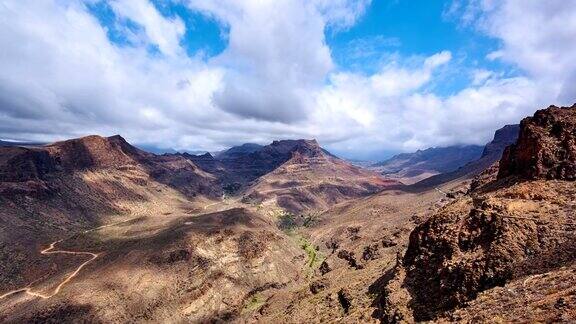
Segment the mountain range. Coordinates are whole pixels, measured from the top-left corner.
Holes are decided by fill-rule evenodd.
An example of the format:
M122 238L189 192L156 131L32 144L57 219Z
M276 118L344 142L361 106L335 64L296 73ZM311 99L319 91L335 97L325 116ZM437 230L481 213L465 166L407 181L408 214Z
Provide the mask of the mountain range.
M160 155L140 150L120 136L103 137L95 135L48 144L0 146L0 322L339 322L492 321L496 312L499 321L544 322L569 321L575 317L576 301L573 292L576 251L574 247L576 156L576 106L543 109L519 123L498 129L488 145L436 148L398 155L369 169L355 166L323 149L316 140L280 140L267 145L247 144L216 153L166 152Z
M373 164L370 168L381 173L387 177L399 179L404 183L411 184L440 173L444 173L453 171L464 165L481 157L484 147L475 145L469 145L467 146L455 146L430 148L423 150L419 150L413 153L404 153L396 155L387 160Z

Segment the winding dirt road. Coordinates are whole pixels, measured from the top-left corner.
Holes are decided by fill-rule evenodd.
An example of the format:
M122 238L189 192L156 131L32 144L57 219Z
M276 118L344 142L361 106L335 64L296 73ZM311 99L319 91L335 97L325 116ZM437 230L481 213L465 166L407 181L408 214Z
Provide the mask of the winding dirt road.
M31 296L46 299L50 298L59 293L62 288L76 276L87 265L98 257L97 253L81 251L54 250L56 245L66 240L67 239L60 239L50 244L49 247L39 252L43 255L56 254L83 255L90 256L88 260L79 265L76 270L66 277L56 288L51 294L45 294L33 291L30 284L26 287L10 291L0 296L0 300L15 294L23 292ZM139 217L134 218L123 221L100 226L83 231L82 233L87 233L96 231L100 229L117 225L138 219Z
M34 297L38 297L43 299L47 299L52 297L59 293L63 286L67 284L71 280L89 263L98 257L98 254L90 252L84 252L61 250L55 250L55 245L63 241L65 239L61 239L50 244L50 246L40 252L42 255L55 254L85 255L90 256L90 259L84 262L73 272L64 279L56 288L51 294L43 294L39 292L35 292L29 287L19 289L8 292L0 296L0 299L2 299L17 293L24 292L29 295Z
M36 292L30 287L33 283L30 284L22 288L10 291L0 296L0 300L18 293L25 293L31 296L46 299L50 298L58 294L63 287L68 283L87 265L96 259L99 254L90 252L82 251L54 250L56 245L66 240L67 239L60 239L50 244L49 247L39 252L43 255L56 254L83 255L91 257L89 259L78 266L75 271L66 277L56 288L51 294L44 294L40 292ZM86 230L81 233L86 233L93 232L104 228L114 226L141 218L139 217L134 218L119 222L109 224ZM216 202L203 206L204 211L209 207L222 203L223 202Z

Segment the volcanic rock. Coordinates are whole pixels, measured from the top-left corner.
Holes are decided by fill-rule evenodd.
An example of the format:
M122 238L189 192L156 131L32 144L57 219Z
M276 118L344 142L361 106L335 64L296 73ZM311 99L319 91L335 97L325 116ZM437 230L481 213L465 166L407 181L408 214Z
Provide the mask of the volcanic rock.
M515 175L525 179L555 179L576 180L576 104L571 107L561 107L551 106L547 109L537 111L534 116L525 118L521 123L520 135L516 144L512 145L506 149L500 164L499 178Z

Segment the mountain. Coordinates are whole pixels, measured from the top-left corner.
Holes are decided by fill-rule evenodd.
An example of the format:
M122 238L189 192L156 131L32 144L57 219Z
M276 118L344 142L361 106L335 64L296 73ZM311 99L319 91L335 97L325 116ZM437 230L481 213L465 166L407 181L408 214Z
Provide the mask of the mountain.
M496 131L493 140L485 146L479 159L470 162L454 171L436 175L418 182L412 185L413 188L428 188L436 186L440 184L459 179L470 180L499 161L506 147L514 143L518 137L520 126L516 124L517 125L507 125Z
M496 171L498 175L445 206L412 231L406 252L391 275L384 292L384 321L426 321L448 316L447 321L490 321L496 313L502 321L543 322L555 322L573 319L576 302L565 280L573 283L574 261L576 254L573 225L576 221L574 201L574 171L576 167L576 106L559 108L554 106L541 110L521 122L519 136L515 144L507 147Z
M381 172L384 176L400 179L403 183L410 184L434 175L453 171L464 165L481 157L483 149L483 147L474 145L457 146L430 148L412 153L404 153L396 155L389 159L372 165L371 169Z
M39 147L0 147L0 245L4 248L0 251L1 269L3 274L0 278L0 290L18 283L28 282L36 273L26 269L35 264L34 271L41 271L50 266L50 262L36 253L37 247L51 238L94 226L141 209L144 204L152 204L156 206L147 210L161 209L161 204L172 203L193 206L208 200L220 197L221 193L213 176L204 172L184 158L159 156L142 151L130 145L120 136L105 137L90 136L82 138L58 142ZM23 259L17 263L8 260Z
M185 152L183 153L177 153L173 154L173 155L182 157L191 161L200 168L205 171L213 174L217 174L223 167L219 161L211 154L208 152L201 154L196 155ZM165 154L165 156L169 156L172 154Z
M46 144L47 143L35 142L22 142L10 141L6 141L0 140L0 147L13 146L24 146L22 147L31 146L41 146Z
M216 155L217 158L222 159L233 159L258 151L264 147L258 144L250 143L246 143L238 146L235 146Z
M408 186L342 160L323 149L315 140L283 140L225 159L209 154L180 153L157 155L135 148L119 136L107 137L92 136L35 147L0 147L0 322L337 322L492 321L496 316L503 321L571 322L576 305L573 293L576 252L573 238L576 193L574 189L576 106L569 108L548 108L523 121L498 130L479 158L458 169Z
M256 151L221 161L208 154L196 155L185 153L157 155L143 151L129 144L121 137L88 136L37 147L0 147L0 313L0 321L17 322L67 321L72 318L78 321L150 319L160 321L224 321L242 317L260 305L263 293L306 284L307 278L320 262L305 237L295 238L286 234L281 217L284 209L299 210L304 206L317 210L380 190L389 184L378 175L355 167L327 153L313 140L276 141ZM228 177L242 180L243 186L233 196L221 199ZM300 202L300 196L293 193L306 193L314 203ZM90 307L75 304L74 297L79 295ZM268 185L279 186L271 192L263 191ZM218 171L213 173L205 171L211 167ZM166 313L169 308L181 311ZM149 291L145 297L138 291ZM105 309L117 309L109 314ZM33 307L29 300L37 300ZM55 305L52 300L63 301Z
M386 180L375 173L355 166L336 157L320 147L315 140L298 140L296 141L276 141L251 155L254 161L273 161L274 169L256 180L244 193L247 200L260 203L276 205L286 210L297 213L306 210L322 210L347 199L360 197L377 192L389 186L399 184L395 181Z

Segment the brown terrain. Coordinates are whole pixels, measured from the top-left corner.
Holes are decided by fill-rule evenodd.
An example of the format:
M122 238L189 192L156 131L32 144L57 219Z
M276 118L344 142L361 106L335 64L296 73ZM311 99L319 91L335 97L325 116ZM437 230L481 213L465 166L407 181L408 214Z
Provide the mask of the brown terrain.
M267 146L249 145L215 155L167 154L159 156L136 149L121 138L93 136L46 145L0 147L0 322L263 322L413 322L417 321L460 322L573 322L576 318L575 271L576 189L574 185L576 165L576 106L569 108L549 107L522 121L520 127L508 126L498 131L476 161L409 186L352 165L330 154L312 140L276 141Z

